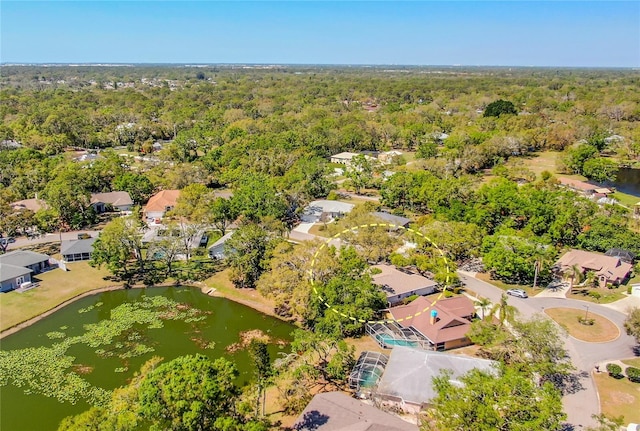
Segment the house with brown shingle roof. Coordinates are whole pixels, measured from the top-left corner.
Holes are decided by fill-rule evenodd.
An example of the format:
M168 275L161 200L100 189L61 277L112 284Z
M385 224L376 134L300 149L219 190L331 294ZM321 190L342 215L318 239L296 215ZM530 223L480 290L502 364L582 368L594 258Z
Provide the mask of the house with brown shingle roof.
M476 313L473 303L465 296L440 299L434 302L424 297L420 297L409 304L392 308L390 312L393 318L403 327L410 328L419 333L427 339L435 350L446 350L472 344L466 335L470 331L471 322Z
M180 194L180 190L162 190L151 197L144 208L143 212L145 219L150 220L164 218L165 213L171 210L175 207L178 198Z
M372 275L373 283L380 286L387 296L387 302L392 306L399 303L404 299L413 295L427 295L436 291L437 283L419 274L407 271L402 271L391 265L379 264L371 267L381 272Z
M102 213L106 211L111 207L113 210L122 211L130 211L133 206L133 202L128 192L124 191L112 191L114 192L98 193L92 193L90 203L93 206L97 213Z
M380 410L373 406L369 405L340 392L328 392L315 395L311 401L298 418L292 429L298 431L418 431L418 427L395 416Z
M603 287L610 283L616 285L625 281L629 276L633 268L632 264L624 262L620 257L602 255L597 253L580 250L571 250L561 257L556 264L562 271L569 270L575 266L579 267L584 274L590 271L595 272L599 285Z

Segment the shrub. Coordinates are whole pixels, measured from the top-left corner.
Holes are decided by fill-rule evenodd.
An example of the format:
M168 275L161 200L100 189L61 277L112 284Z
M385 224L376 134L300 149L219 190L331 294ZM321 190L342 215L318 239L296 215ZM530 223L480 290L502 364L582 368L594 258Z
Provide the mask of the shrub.
M630 381L637 383L640 383L640 370L639 368L631 367L627 367L625 372Z
M595 319L593 318L586 318L582 316L579 316L578 319L579 323L582 323L580 324L591 326L595 324Z
M335 191L331 190L328 195L327 198L327 200L337 200L339 197L337 193Z
M602 296L599 292L595 291L590 291L587 295L597 300L595 301L598 301Z
M606 367L607 371L608 371L609 375L615 378L621 378L622 376L622 368L618 365L613 363L609 363Z

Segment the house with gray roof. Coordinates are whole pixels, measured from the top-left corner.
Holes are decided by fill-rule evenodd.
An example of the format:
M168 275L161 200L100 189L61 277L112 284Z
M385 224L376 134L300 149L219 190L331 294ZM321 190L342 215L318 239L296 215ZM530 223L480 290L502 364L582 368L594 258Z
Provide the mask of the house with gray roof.
M386 212L373 212L372 215L394 225L403 227L407 228L411 221L411 220L407 218L399 216L394 215Z
M110 209L118 211L130 211L133 206L133 202L128 192L124 191L112 191L114 192L100 193L92 193L90 203L96 211L98 213L104 213Z
M2 255L0 255L0 264L3 264L26 268L32 270L35 275L49 269L51 267L49 261L49 256L47 255L26 250L15 250Z
M396 346L392 351L376 390L374 397L384 405L391 407L397 407L406 412L417 413L428 405L437 394L432 382L433 377L438 376L444 370L450 370L449 380L456 385L462 384L459 378L473 369L477 369L494 375L498 373L497 362L489 360L461 355L444 353L401 346Z
M393 265L381 264L371 266L375 269L375 274L372 275L372 282L381 287L386 295L388 304L391 306L398 304L404 299L414 295L422 296L434 293L437 287L437 283L419 274L410 271L400 270Z
M63 241L61 245L61 253L65 262L70 262L90 260L93 252L93 245L97 238L93 237L92 238L77 240L71 240Z
M334 200L317 200L309 203L306 208L305 208L301 218L303 222L312 223L323 221L330 221L348 214L356 205Z
M340 392L328 392L316 395L303 411L291 429L298 431L418 431L418 427L414 424L405 421L396 416L389 414Z
M28 268L4 263L0 263L0 292L7 292L19 288L24 283L31 282L31 276L32 270Z
M226 258L224 249L226 241L233 235L233 231L227 233L211 245L208 250L208 254L211 259L222 259Z

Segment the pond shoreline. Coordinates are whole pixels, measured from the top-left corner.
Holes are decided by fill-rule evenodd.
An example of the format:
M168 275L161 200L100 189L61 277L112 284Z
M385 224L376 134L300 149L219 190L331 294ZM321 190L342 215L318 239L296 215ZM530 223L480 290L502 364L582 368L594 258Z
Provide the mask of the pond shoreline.
M174 283L161 283L150 287L143 285L136 285L129 287L132 289L139 289L174 286L198 288L206 295L210 296L223 298L243 305L287 323L296 324L288 321L277 315L269 305L258 300L254 300L237 298L225 294L216 289L211 288L199 282L186 285L178 285ZM114 285L112 286L102 287L81 293L73 297L66 300L52 308L38 315L19 323L0 332L0 340L21 330L32 325L76 301L87 297L105 292L125 289L124 285Z

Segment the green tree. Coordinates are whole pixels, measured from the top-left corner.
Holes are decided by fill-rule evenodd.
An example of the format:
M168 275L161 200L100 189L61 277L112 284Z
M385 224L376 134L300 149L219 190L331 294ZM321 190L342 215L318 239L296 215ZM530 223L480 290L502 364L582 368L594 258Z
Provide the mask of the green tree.
M483 116L486 117L499 117L503 115L517 115L517 110L512 102L501 99L495 101L488 104L484 111Z
M451 376L447 372L433 379L433 384L437 394L427 412L428 417L431 421L432 428L442 431L475 430L482 431L539 429L544 430L561 430L562 422L566 417L562 410L561 393L549 383L537 388L529 378L508 367L501 369L498 376L476 369L457 379L462 385L452 381Z
M582 171L583 175L592 180L599 182L615 182L619 168L618 163L611 159L599 157L600 158L591 158L584 163Z
M242 226L237 230L233 234L225 244L225 251L226 259L231 269L230 279L236 287L243 288L254 288L260 276L268 267L270 254L276 244L279 240L261 226L253 223L249 223Z
M503 293L499 302L494 305L490 311L490 315L495 315L499 322L500 327L506 323L504 322L513 322L518 311L517 308L508 304L508 296Z
M630 310L626 319L625 318L624 326L627 334L634 337L640 345L640 308L635 307Z
M581 144L577 147L567 149L561 160L566 169L569 173L579 174L583 173L585 163L597 156L598 150L594 146L587 144Z
M135 204L140 205L146 202L152 194L154 189L154 186L146 175L128 172L127 172L115 177L113 181L113 189L119 191L124 191L128 192L132 200Z
M145 262L142 252L143 245L142 242L143 230L145 226L141 221L134 216L116 218L107 224L94 244L93 249L92 258L90 262L91 265L100 266L104 263L111 272L125 280L130 281L136 271L131 269L129 263L133 260L137 261L137 271L139 275L143 275L145 271Z
M258 390L258 394L256 406L256 417L260 409L260 405L262 405L262 416L265 416L266 400L266 387L272 374L271 358L267 349L267 344L265 341L258 339L252 339L248 348L250 357L252 358L253 363L254 375L257 381Z
M373 164L367 156L361 154L353 157L349 166L345 168L345 176L350 179L352 184L355 189L356 194L360 193L361 189L367 187L373 179Z
M206 218L206 220L210 220L213 225L219 230L222 236L224 236L229 225L235 221L239 215L231 201L231 200L219 197L210 201Z
M139 410L141 417L152 423L152 429L193 430L195 431L213 429L217 418L233 416L235 398L239 393L234 381L238 374L234 364L223 358L212 361L202 355L180 357L157 367L139 385Z
M46 186L44 193L45 200L52 210L58 214L61 225L69 226L76 229L84 226L94 221L95 217L95 213L90 205L90 193L85 180L86 174L78 164L70 163L57 170L55 176Z

